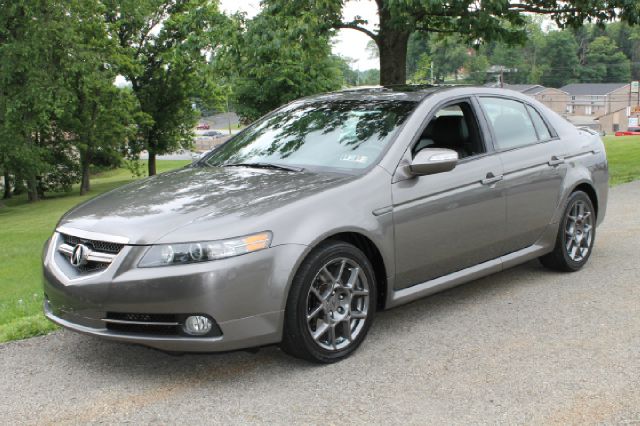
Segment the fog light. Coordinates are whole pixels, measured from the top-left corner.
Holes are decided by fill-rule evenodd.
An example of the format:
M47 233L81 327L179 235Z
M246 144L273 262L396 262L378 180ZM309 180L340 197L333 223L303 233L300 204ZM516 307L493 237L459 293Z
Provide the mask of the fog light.
M212 321L208 317L196 315L187 317L183 325L183 329L187 334L194 335L204 335L210 332L212 328Z

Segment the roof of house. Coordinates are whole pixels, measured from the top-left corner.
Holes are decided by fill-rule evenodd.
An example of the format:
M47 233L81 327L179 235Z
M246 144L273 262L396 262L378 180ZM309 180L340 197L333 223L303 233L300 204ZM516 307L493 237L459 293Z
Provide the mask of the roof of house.
M535 84L504 84L504 88L516 91L528 95L537 95L537 94L550 89L546 87L541 85ZM499 88L501 84L497 83L489 83L485 85L486 87ZM552 90L560 91L562 89L551 89Z
M586 96L590 95L601 96L606 95L627 85L630 83L578 83L576 84L570 84L563 87L560 89L574 96Z
M531 84L504 84L504 88L517 91L522 93L531 95L536 94L546 89L544 86Z

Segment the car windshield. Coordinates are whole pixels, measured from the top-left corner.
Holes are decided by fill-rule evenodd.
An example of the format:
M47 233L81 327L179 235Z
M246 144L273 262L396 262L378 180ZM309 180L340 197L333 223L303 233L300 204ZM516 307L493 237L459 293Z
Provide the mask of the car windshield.
M416 106L416 102L391 100L377 101L361 101L346 100L334 101L295 103L260 120L212 152L202 160L201 164L211 166L252 165L272 165L319 169L333 169L337 171L356 172L374 164L395 133Z

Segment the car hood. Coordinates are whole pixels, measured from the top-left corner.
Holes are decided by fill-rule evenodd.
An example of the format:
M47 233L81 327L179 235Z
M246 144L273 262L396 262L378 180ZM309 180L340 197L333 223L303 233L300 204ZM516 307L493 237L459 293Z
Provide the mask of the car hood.
M288 203L351 180L352 176L306 172L291 172L279 170L238 167L189 167L131 183L92 199L68 212L60 221L59 227L83 230L128 238L131 244L149 244L182 227L200 220L210 220L231 215L237 218L250 220L256 216L261 216ZM211 230L207 228L207 238L211 238ZM218 234L222 238L225 233L221 230Z

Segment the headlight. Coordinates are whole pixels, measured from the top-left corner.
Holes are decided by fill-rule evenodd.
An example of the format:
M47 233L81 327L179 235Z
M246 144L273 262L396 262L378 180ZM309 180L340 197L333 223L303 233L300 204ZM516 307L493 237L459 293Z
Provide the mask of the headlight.
M152 267L191 263L208 261L236 256L268 248L271 244L272 236L271 232L262 232L257 234L225 240L157 245L151 246L144 255L138 266L141 267Z

